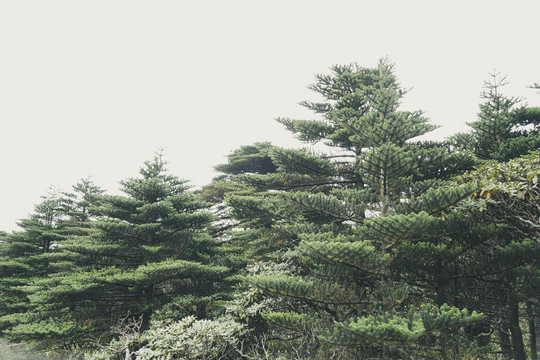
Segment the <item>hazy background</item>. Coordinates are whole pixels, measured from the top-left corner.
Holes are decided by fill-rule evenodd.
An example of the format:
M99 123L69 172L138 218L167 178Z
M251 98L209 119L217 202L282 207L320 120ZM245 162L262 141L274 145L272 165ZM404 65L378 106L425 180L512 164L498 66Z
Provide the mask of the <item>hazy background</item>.
M268 141L281 146L299 145L273 118L278 117L314 118L297 103L315 96L307 88L316 73L325 73L330 65L357 62L364 66L375 66L379 58L387 56L396 64L396 72L403 86L412 89L405 99L403 109L423 110L434 123L443 126L433 134L440 139L459 131L468 131L466 122L475 121L483 83L494 69L506 74L511 84L502 90L509 96L521 96L532 106L540 106L540 94L526 87L540 80L540 1L359 1L254 1L132 1L0 1L0 230L16 230L16 219L25 218L52 184L66 191L81 178L92 175L95 183L114 193L118 188L118 181L136 175L143 161L151 159L155 150L165 146L170 172L201 186L212 180L214 166L225 161L225 156L240 146L257 141Z

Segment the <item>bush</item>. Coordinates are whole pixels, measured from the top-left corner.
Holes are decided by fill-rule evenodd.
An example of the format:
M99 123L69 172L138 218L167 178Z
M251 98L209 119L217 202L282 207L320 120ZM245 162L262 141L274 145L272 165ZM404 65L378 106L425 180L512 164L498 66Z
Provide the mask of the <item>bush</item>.
M154 322L149 330L144 333L141 339L145 345L136 352L137 360L161 359L165 360L180 359L225 359L231 354L245 332L245 325L241 324L230 318L223 317L215 320L198 320L193 316L189 316L179 321L169 323L165 322Z

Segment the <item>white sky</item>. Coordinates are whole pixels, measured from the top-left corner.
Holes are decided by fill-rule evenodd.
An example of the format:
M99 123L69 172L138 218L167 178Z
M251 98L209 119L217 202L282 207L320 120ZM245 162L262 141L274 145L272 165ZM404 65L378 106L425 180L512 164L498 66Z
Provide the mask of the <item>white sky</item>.
M119 188L118 181L136 175L143 161L151 159L156 148L165 147L171 172L200 186L211 181L214 166L225 161L225 156L240 146L258 141L269 141L280 146L296 146L292 136L274 121L274 117L314 118L297 102L316 98L307 88L316 73L325 73L330 65L356 62L364 66L375 66L378 59L387 55L396 65L396 73L404 87L412 89L405 99L404 110L424 110L433 123L443 126L433 134L438 139L469 128L464 123L475 120L483 82L495 68L507 76L510 83L503 92L510 96L521 96L532 106L540 106L540 95L526 86L540 81L539 13L540 1L455 1L348 1L282 0L147 1L54 1L21 1L0 1L0 231L16 230L16 219L26 218L51 184L68 191L81 178L91 175L96 183L113 193Z

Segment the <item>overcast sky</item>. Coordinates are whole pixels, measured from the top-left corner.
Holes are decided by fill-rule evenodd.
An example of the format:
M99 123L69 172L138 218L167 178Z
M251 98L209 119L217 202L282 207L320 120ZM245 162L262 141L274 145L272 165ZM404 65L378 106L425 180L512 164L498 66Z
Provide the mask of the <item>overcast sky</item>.
M297 142L273 119L277 117L314 118L297 102L316 98L307 88L316 73L325 73L331 65L356 62L364 66L375 66L379 58L387 56L396 64L396 73L403 86L411 89L402 105L404 110L423 110L433 123L443 126L432 135L439 140L458 131L468 131L466 122L475 121L483 83L494 69L506 74L510 85L503 90L508 96L521 96L532 106L540 106L540 94L526 87L540 80L539 21L540 1L402 1L296 1L233 1L114 1L22 1L0 1L0 231L16 230L16 220L27 217L51 184L68 191L80 178L92 175L95 183L112 192L119 190L118 181L135 176L143 161L151 159L155 150L164 146L171 172L200 186L212 180L214 166L225 161L225 156L239 146L259 141L269 141L280 146L297 146Z

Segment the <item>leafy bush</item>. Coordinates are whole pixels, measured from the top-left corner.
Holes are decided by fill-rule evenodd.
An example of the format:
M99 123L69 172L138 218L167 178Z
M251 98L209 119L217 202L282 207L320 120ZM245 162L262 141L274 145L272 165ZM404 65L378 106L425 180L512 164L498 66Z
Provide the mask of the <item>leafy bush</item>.
M165 322L154 322L151 328L144 333L141 339L145 345L136 352L137 360L161 359L165 360L180 359L224 359L231 354L245 332L245 325L241 324L230 318L223 317L215 320L198 320L193 316L189 316L179 321L169 323Z

